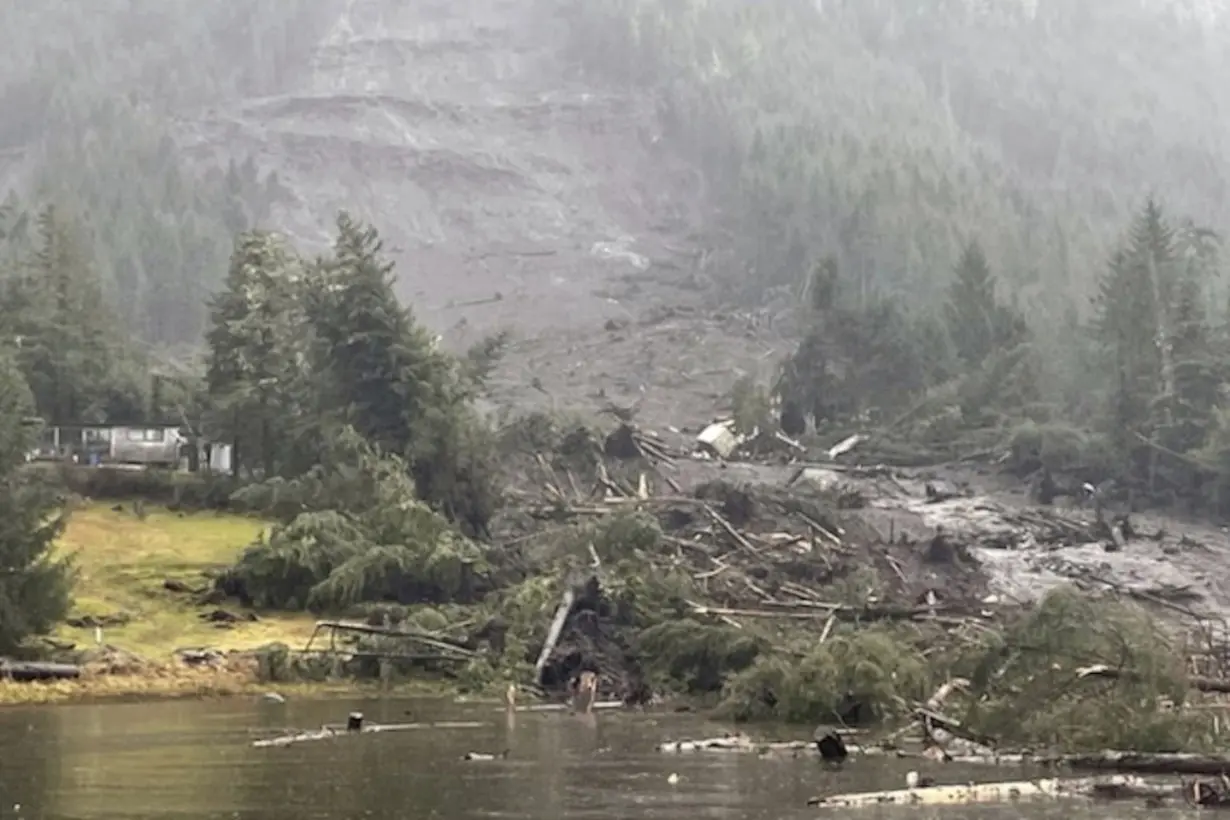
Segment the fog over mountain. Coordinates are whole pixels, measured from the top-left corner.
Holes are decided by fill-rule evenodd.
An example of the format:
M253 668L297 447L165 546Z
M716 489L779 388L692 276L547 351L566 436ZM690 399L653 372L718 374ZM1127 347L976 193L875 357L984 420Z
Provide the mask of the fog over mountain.
M393 3L389 0L262 0L241 4L100 0L86 10L67 2L15 5L2 13L14 42L0 57L0 179L9 191L6 234L29 237L34 213L53 204L118 327L150 349L199 347L206 325L206 301L221 285L236 235L251 227L280 231L305 254L328 248L339 209L378 228L397 267L397 292L420 319L455 349L505 329L517 340L491 387L505 402L590 405L595 395L651 398L664 418L707 413L741 373L769 383L809 329L794 308L818 297L813 272L830 270L859 334L826 347L878 361L893 349L925 351L921 361L866 375L869 384L886 377L910 397L961 373L955 315L976 316L976 337L997 338L990 303L1020 319L1032 341L1031 379L1046 406L1104 408L1118 371L1105 359L1108 327L1124 321L1160 344L1171 375L1182 293L1215 337L1226 300L1217 236L1229 222L1230 26L1222 4L1196 2L827 0L760 3L725 0L556 0ZM1170 283L1151 278L1149 302L1134 319L1098 318L1125 288L1111 273L1152 197L1166 230L1164 256L1187 272ZM954 281L983 294L962 309Z

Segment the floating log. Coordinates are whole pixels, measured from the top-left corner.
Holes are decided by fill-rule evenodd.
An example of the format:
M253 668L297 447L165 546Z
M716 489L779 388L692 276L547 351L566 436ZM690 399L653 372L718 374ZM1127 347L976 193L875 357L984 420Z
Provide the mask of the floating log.
M952 805L1012 802L1028 799L1082 798L1091 799L1163 799L1182 796L1183 792L1179 785L1154 784L1137 777L1114 776L1107 778L1042 779L1038 780L924 787L874 792L842 794L808 800L808 805L835 808L868 808L889 805Z
M327 740L349 735L424 729L443 729L486 728L488 723L470 721L397 724L362 724L362 719L360 714L360 727L356 729L349 729L351 720L345 725L326 725L317 730L312 730L290 733L276 737L257 740L251 744L256 748L280 747L305 742Z
M1183 753L1144 753L1117 751L1106 751L1096 754L1043 755L1019 754L972 755L950 756L948 762L980 765L1042 766L1070 769L1080 771L1110 771L1126 774L1144 774L1218 776L1230 773L1230 756Z
M547 703L549 704L536 704L524 706L516 706L514 710L519 713L556 712L568 711L572 708L570 704ZM627 708L623 701L600 701L592 704L591 710L613 710ZM507 707L495 710L495 711L504 712L508 711Z
M17 662L0 660L0 679L6 679L18 682L34 682L78 679L81 675L81 667L72 664L27 662Z
M710 751L715 752L730 752L764 754L769 754L781 752L821 754L816 740L782 741L756 741L745 735L739 734L706 739L669 741L661 743L658 748L659 752L668 754ZM883 755L897 752L877 747L862 747L851 744L846 744L842 741L849 755Z

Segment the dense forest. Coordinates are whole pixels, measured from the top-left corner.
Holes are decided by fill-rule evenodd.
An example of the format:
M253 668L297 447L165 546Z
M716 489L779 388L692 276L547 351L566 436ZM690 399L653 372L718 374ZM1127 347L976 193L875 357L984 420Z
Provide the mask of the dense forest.
M787 427L809 414L818 421L863 418L934 446L1012 439L1024 473L1046 464L1158 497L1218 495L1225 472L1222 411L1228 306L1220 233L1230 222L1226 194L1230 165L1223 139L1230 119L1216 80L1227 68L1230 21L1211 4L1180 2L1087 2L920 3L914 0L756 4L725 0L696 3L563 2L554 4L570 21L572 53L586 72L653 95L669 142L699 159L714 198L722 203L733 261L723 280L733 297L810 306L799 316L804 342L782 373Z
M198 342L204 327L203 302L218 287L233 235L266 220L270 205L284 193L276 177L259 171L251 157L235 156L226 168L201 168L188 163L178 146L176 128L179 118L239 94L260 95L293 84L303 71L337 3L296 0L206 5L105 0L86 9L69 2L11 6L0 12L5 31L20 32L0 57L0 183L38 196L72 214L82 244L119 319L145 341L161 345Z

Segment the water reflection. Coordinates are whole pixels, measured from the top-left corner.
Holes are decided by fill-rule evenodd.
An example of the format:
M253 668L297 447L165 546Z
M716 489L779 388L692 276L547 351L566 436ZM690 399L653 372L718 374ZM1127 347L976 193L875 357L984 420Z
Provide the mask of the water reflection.
M659 755L654 749L661 740L709 734L722 730L686 715L603 714L586 718L562 714L519 714L511 726L501 706L458 707L450 703L388 699L357 702L188 702L115 706L82 706L0 711L0 818L107 820L138 818L301 820L308 818L528 818L654 818L788 820L825 814L804 804L814 794L899 786L911 763L858 760L838 772L821 767L814 759L765 759L739 754ZM370 722L397 723L419 720L480 720L482 728L391 733L257 749L250 746L256 731L339 722L351 710L363 711ZM919 809L888 808L859 814L865 817L944 817L953 820L989 820L993 818L1180 817L1126 806L1080 807L1070 804ZM992 779L1001 772L928 770L944 783L967 778ZM467 751L497 754L508 748L508 759L464 762Z

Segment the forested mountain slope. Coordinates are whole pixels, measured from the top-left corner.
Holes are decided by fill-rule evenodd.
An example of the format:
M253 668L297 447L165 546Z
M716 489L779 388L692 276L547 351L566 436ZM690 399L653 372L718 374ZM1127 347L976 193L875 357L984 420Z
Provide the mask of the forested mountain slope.
M1208 2L924 2L899 0L750 3L733 0L669 3L604 0L572 4L572 18L584 32L575 53L596 69L656 90L677 138L694 146L727 196L737 198L743 245L758 261L759 278L788 279L806 257L836 251L851 274L914 296L934 296L962 243L977 236L1009 282L1061 298L1042 304L1053 309L1074 294L1086 296L1129 216L1151 192L1179 213L1213 226L1226 224L1230 106L1222 81L1230 67L1230 25Z
M334 10L329 0L257 0L240 4L102 0L85 5L54 0L37 4L6 4L0 15L7 42L0 52L0 180L20 202L35 208L51 202L85 229L92 265L127 326L147 340L160 343L198 341L204 325L202 303L222 279L234 234L255 221L263 221L279 191L276 180L235 151L219 166L201 169L188 163L177 145L176 121L183 113L241 95L269 93L296 76Z
M12 43L0 60L0 178L28 204L52 201L83 225L103 287L127 326L154 343L196 342L203 326L202 300L219 284L234 234L251 224L284 229L311 248L324 242L339 207L375 222L400 260L402 291L437 329L455 325L584 328L630 308L605 301L627 289L702 269L754 300L777 284L795 288L812 262L831 253L861 295L881 287L918 305L938 303L965 241L979 239L1006 295L1021 298L1032 322L1070 325L1064 311L1084 308L1113 246L1150 192L1174 214L1217 229L1230 222L1226 136L1230 110L1220 79L1230 75L1230 28L1214 4L1194 2L1011 2L646 0L566 0L393 3L388 0L263 0L242 4L102 0L89 6L51 1L7 6L0 16Z

